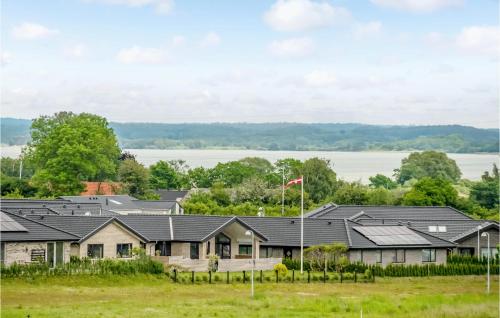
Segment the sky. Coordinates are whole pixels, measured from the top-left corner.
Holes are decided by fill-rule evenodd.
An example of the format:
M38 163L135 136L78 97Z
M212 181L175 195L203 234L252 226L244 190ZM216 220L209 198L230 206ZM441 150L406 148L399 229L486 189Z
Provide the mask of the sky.
M109 121L133 122L310 122L418 125L457 124L497 129L499 114L499 66L500 40L498 0L272 0L235 1L144 0L1 0L1 117L32 118L61 111L88 112L105 116Z

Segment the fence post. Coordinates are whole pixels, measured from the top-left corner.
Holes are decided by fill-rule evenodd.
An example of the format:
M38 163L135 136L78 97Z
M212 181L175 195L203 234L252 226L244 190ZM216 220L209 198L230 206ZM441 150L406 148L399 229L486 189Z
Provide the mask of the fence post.
M195 275L193 270L192 273L191 281L194 285L194 275Z
M375 280L375 270L373 270L372 273L372 281L374 284Z
M279 279L278 281L278 270L275 270L276 279L276 283L278 283Z
M355 269L354 271L354 281L356 284L357 280L357 273Z
M246 281L246 271L243 271L243 283L247 282Z
M308 270L307 273L307 278L309 284L310 282L310 270Z
M229 271L227 271L226 279L226 283L229 284L229 278L230 274L229 276Z
M326 283L326 271L324 268L323 275L323 282Z
M260 270L260 283L264 282L263 281L263 272L264 271Z
M340 271L340 283L343 283L343 273L344 272Z
M177 282L177 269L174 269L174 282Z
M292 271L292 283L294 283L294 278L295 274L294 276L295 271L293 269Z
M209 284L211 284L212 277L211 272L212 271L207 272L209 273Z

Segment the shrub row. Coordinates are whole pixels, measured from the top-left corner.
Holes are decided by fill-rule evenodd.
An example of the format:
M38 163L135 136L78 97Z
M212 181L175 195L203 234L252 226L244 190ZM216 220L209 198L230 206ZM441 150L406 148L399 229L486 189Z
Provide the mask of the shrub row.
M149 258L141 258L130 260L118 260L106 259L96 260L72 258L70 262L53 268L49 267L47 263L43 262L36 262L28 264L13 264L7 267L3 265L0 269L1 277L29 277L38 276L61 275L82 275L88 274L92 275L111 274L126 275L143 273L156 274L160 274L164 272L163 264Z
M450 264L478 264L487 265L488 260L487 257L483 257L479 258L474 256L466 255L452 254L448 256L447 261ZM494 257L490 258L490 264L498 265L499 263L499 256L500 254L498 254Z

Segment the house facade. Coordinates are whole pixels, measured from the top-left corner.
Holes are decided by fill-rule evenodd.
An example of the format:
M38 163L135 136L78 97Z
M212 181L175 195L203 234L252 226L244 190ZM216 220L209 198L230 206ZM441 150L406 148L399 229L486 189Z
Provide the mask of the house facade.
M300 218L284 217L243 217L188 215L117 215L104 216L47 214L25 213L2 208L2 259L6 265L14 263L28 263L42 259L54 265L69 261L70 257L108 258L131 259L133 248L142 248L149 255L167 264L174 264L187 269L206 271L211 254L219 256L219 269L238 270L249 266L252 258L256 260L257 268L269 269L284 258L300 259ZM392 264L445 264L447 254L453 251L474 254L477 249L477 226L490 233L491 254L495 253L498 242L498 223L487 221L465 220L459 211L431 212L427 210L396 210L392 207L362 207L363 211L355 211L361 207L351 207L321 214L315 211L304 218L304 248L318 244L343 243L348 247L347 255L350 261L385 266ZM480 250L485 255L485 239L480 237ZM440 213L450 213L445 224ZM4 224L20 224L4 228Z

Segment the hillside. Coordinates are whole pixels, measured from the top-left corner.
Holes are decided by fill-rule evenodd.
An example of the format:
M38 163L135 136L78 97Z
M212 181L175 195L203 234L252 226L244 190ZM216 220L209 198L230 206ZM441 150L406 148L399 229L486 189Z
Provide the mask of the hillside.
M326 150L349 151L384 150L393 151L416 150L438 150L455 153L499 152L498 129L485 129L456 125L424 126L387 126L356 124L321 124L275 123L253 124L249 123L177 124L142 123L112 123L111 125L115 131L123 148L152 148L161 149L184 148L194 149L215 148L232 148L274 150ZM31 121L22 119L1 118L1 143L9 145L23 145L29 140L29 128Z

